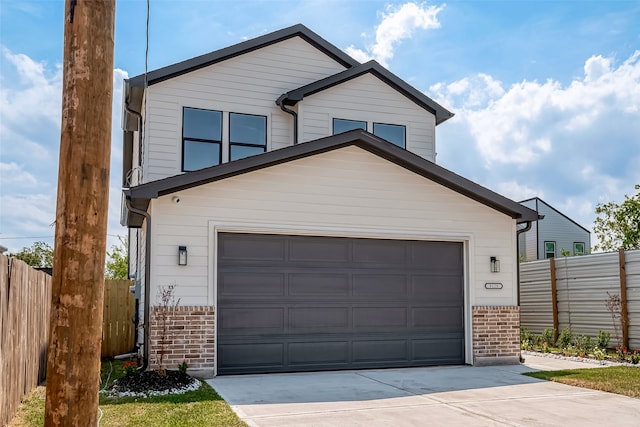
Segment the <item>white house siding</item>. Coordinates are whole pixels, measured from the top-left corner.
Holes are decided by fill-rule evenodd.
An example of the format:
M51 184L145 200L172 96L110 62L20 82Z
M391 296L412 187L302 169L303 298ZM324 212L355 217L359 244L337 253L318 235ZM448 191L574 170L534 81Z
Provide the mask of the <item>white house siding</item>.
M372 122L403 125L406 129L406 149L428 160L435 162L435 116L416 104L400 93L376 77L370 74L366 74L320 92L305 97L300 103L300 118L303 128L301 132L301 141L308 141L332 135L332 118L368 121L368 130L373 133Z
M149 107L147 112L145 142L146 149L144 183L181 173L182 107L189 107L250 114L264 115L268 117L267 150L278 149L292 144L292 117L279 109L274 102L283 93L344 70L344 67L299 37L295 37L278 43L150 86L147 90L147 100ZM223 160L227 154L227 149L223 144ZM223 133L223 141L228 139L228 133Z
M453 240L466 242L468 301L469 305L515 305L517 301L516 286L516 260L515 221L509 217L356 147L349 147L290 162L179 192L180 204L173 203L169 194L153 201L152 275L151 279L154 301L156 288L174 283L181 305L214 305L215 250L214 230L383 238ZM176 260L177 248L180 244L188 247L188 266L178 266ZM490 256L497 256L501 262L501 273L490 273ZM501 282L505 288L498 290L486 290L485 282Z

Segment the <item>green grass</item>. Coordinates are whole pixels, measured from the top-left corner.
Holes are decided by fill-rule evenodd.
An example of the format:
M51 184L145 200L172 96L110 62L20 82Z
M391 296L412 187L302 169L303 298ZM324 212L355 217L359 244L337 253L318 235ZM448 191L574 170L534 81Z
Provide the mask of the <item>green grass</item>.
M235 414L224 400L207 384L203 382L200 389L179 395L158 396L147 398L128 397L124 398L110 398L100 395L100 408L103 412L103 417L100 423L100 427L136 427L140 426L151 427L158 426L175 427L202 426L247 426ZM44 426L45 388L41 385L27 397L9 427L37 427ZM109 384L124 375L122 367L125 361L114 361ZM105 386L110 367L108 362L103 362L101 376L102 381L101 388Z
M640 368L620 366L612 366L614 367L582 369L553 371L531 372L523 374L531 377L592 389L610 392L636 398L640 398Z

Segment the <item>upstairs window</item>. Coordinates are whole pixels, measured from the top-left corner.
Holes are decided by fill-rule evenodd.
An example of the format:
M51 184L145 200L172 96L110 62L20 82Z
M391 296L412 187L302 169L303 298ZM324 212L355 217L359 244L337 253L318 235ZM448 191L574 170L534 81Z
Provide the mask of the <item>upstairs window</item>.
M267 130L267 118L263 116L233 113L229 113L229 160L231 161L266 152Z
M556 254L556 242L550 241L546 241L544 242L545 254L545 259L554 258Z
M357 129L367 130L367 122L354 120L339 119L333 118L333 134L337 134L352 130Z
M406 148L406 130L405 126L399 125L377 123L373 123L373 133L378 136L402 148Z
M574 242L574 255L584 255L585 253L585 243L583 242Z
M183 110L183 122L182 171L192 171L220 164L221 160L222 146L222 112L217 111L189 108L185 107Z

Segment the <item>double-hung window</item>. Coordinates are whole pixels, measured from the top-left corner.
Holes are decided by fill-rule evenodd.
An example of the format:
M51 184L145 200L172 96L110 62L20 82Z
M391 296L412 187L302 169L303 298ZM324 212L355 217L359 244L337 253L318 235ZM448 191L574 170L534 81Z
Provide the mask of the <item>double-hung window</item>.
M192 171L220 164L221 162L222 144L222 112L216 111L184 107L183 110L183 120L182 139L183 143L182 150L182 171Z
M253 115L236 113L229 113L229 160L231 161L266 152L267 128L267 120L266 116Z
M402 148L406 148L406 130L405 126L400 125L377 123L373 123L373 131L374 135L378 136Z
M556 242L552 241L546 241L544 242L545 254L545 259L552 258L556 257Z
M574 242L574 255L584 255L585 253L585 243L583 242Z
M373 134L382 138L402 148L406 148L406 130L405 126L401 125L378 123L373 122L372 126ZM360 129L367 130L368 124L366 121L352 120L333 118L333 135L340 133L356 129Z
M337 134L352 130L357 129L367 130L367 121L350 120L333 118L333 135Z

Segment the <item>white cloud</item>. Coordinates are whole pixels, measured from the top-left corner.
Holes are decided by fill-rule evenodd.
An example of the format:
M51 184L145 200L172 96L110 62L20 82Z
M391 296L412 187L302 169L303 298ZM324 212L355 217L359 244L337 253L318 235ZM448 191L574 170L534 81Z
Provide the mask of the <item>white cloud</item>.
M538 196L587 228L591 228L595 215L594 210L597 203L623 200L623 194L633 192L633 185L640 181L640 50L622 62L595 54L584 61L584 74L565 85L551 78L543 82L527 81L507 84L485 74L477 74L452 82L441 82L431 87L428 94L454 111L456 116L438 128L438 163L515 200Z
M438 6L428 5L421 3L409 2L398 6L389 5L381 15L381 22L376 28L375 43L364 50L356 48L352 45L346 48L346 52L360 62L365 62L374 59L386 66L393 57L395 48L401 41L411 38L416 30L424 30L441 28L437 15L444 9L445 5Z
M52 243L52 237L46 238L41 236L53 236L54 230L49 225L55 218L57 183L57 172L61 114L62 71L59 65L51 66L43 62L38 62L23 54L16 54L3 47L0 53L3 57L3 63L0 90L0 138L3 142L0 154L0 243L14 251L30 245L36 240L44 240ZM119 225L119 206L122 163L122 132L120 128L122 93L122 81L129 76L126 71L115 69L113 75L112 136L109 223L108 235L125 234L125 230ZM108 237L108 245L117 243L116 237ZM6 237L22 237L30 239L6 239Z

